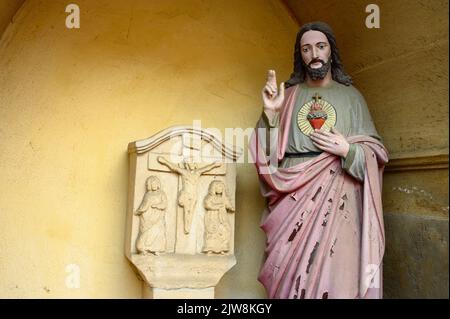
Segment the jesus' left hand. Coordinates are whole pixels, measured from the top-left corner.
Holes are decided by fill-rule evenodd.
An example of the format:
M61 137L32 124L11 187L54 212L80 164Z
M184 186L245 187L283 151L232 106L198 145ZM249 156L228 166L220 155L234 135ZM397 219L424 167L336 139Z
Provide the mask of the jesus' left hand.
M324 151L344 158L347 156L349 149L349 144L344 136L339 132L338 132L336 128L332 127L330 132L322 131L316 129L313 133L310 134L310 137L314 145L318 148Z

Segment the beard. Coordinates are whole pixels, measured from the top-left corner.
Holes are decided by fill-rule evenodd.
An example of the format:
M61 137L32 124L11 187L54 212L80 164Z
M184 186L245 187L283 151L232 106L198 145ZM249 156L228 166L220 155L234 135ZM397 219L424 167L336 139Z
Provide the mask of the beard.
M330 58L326 63L322 60L320 59L316 59L311 61L308 65L304 64L307 73L311 79L311 80L315 81L316 80L320 80L324 79L328 72L331 66ZM323 65L319 68L311 68L310 65L316 62L321 62L322 64Z

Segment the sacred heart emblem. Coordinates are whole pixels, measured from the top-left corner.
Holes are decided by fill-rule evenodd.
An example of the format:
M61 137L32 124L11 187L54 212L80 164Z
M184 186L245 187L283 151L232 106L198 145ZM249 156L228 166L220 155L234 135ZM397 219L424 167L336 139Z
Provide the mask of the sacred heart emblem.
M316 129L321 129L327 131L336 124L336 112L333 106L328 102L324 100L316 93L313 97L313 99L304 104L300 109L297 116L297 120L298 126L302 133L308 136Z
M307 118L311 126L315 129L320 129L327 119L328 118L327 113L323 110L321 105L319 103L315 102L311 107L311 108L307 116Z

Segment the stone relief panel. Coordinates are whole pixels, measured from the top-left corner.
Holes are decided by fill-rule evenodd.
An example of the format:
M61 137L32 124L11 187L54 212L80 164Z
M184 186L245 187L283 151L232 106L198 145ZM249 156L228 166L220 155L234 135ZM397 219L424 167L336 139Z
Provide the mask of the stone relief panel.
M149 287L169 289L180 288L201 288L214 287L225 272L236 263L234 252L234 220L236 181L236 172L235 163L242 151L237 151L206 130L189 127L171 127L147 139L130 143L128 149L130 162L129 189L125 254Z

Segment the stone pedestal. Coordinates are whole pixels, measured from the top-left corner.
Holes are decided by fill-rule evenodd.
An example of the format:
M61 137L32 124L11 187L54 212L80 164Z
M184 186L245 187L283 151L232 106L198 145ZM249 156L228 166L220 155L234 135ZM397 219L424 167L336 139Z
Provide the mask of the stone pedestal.
M214 288L222 277L236 262L234 254L234 225L236 178L235 162L240 154L222 142L219 137L213 135L207 131L190 127L172 127L161 132L150 138L130 143L128 148L130 161L129 192L125 254L144 281L143 298L214 298Z
M143 257L138 255L132 256L133 263L146 283L151 283L151 286L145 284L143 290L143 296L146 298L177 298L186 299L190 298L201 299L209 299L214 298L214 288L222 277L229 269L235 265L236 261L235 256L209 256L199 255L168 254L166 255L152 257L148 256Z

